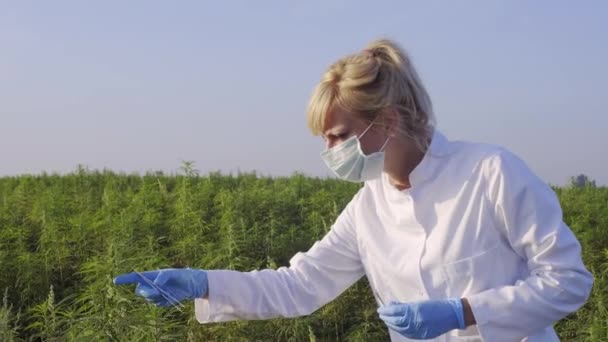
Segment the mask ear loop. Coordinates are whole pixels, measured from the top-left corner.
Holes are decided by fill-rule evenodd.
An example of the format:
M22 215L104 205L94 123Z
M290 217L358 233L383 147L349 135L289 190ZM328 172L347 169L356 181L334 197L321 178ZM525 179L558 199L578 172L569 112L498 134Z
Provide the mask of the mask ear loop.
M381 152L384 151L384 150L388 143L391 137L390 136L388 137L387 138L385 142L379 151Z
M378 116L371 122L370 125L356 138L359 139L371 128L378 118ZM390 139L390 136L389 136L379 151L380 152L382 152L384 150Z
M373 125L376 121L378 117L377 115L372 122L368 126L357 138L360 139Z

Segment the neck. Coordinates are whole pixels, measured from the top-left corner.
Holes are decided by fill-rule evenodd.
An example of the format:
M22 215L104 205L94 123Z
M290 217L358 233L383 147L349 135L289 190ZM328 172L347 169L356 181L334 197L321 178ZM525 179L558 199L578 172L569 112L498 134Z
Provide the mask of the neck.
M390 169L387 172L391 184L399 190L403 190L411 188L410 177L411 172L418 166L424 157L425 152L417 148L413 141L399 141L397 146L394 146L392 151L398 152L391 156L391 158L394 162Z

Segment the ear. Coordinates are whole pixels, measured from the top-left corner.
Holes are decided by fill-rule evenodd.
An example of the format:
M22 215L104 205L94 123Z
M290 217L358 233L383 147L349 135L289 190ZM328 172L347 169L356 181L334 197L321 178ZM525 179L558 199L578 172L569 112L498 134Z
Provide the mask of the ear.
M401 118L397 110L393 108L387 108L383 110L381 115L382 119L381 124L382 124L382 128L385 134L391 137L395 137L398 135L400 124Z

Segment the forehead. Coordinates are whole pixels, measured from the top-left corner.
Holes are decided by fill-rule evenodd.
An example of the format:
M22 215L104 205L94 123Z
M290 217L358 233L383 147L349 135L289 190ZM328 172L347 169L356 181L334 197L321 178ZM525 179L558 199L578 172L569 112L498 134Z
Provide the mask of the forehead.
M329 133L335 130L352 128L352 127L357 125L358 122L352 113L350 113L340 108L337 107L327 112L329 113L326 114L323 130L324 133Z

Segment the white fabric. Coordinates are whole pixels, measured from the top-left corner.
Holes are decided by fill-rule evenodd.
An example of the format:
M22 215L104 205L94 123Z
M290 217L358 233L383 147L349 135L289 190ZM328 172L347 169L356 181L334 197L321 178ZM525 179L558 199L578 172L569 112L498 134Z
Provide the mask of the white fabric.
M559 203L553 190L532 173L520 159L500 147L464 142L449 142L436 130L428 152L410 176L411 188L401 192L390 184L386 173L379 179L366 182L339 216L326 236L304 253L297 253L291 260L289 267L251 272L209 271L209 299L195 299L195 316L200 323L247 319L266 319L276 317L292 317L310 314L332 300L365 274L379 303L416 301L434 298L468 298L478 324L465 330L453 331L440 337L436 341L558 341L551 324L579 308L588 299L593 279L581 260L580 245L570 229L564 224ZM392 341L408 341L391 331Z

